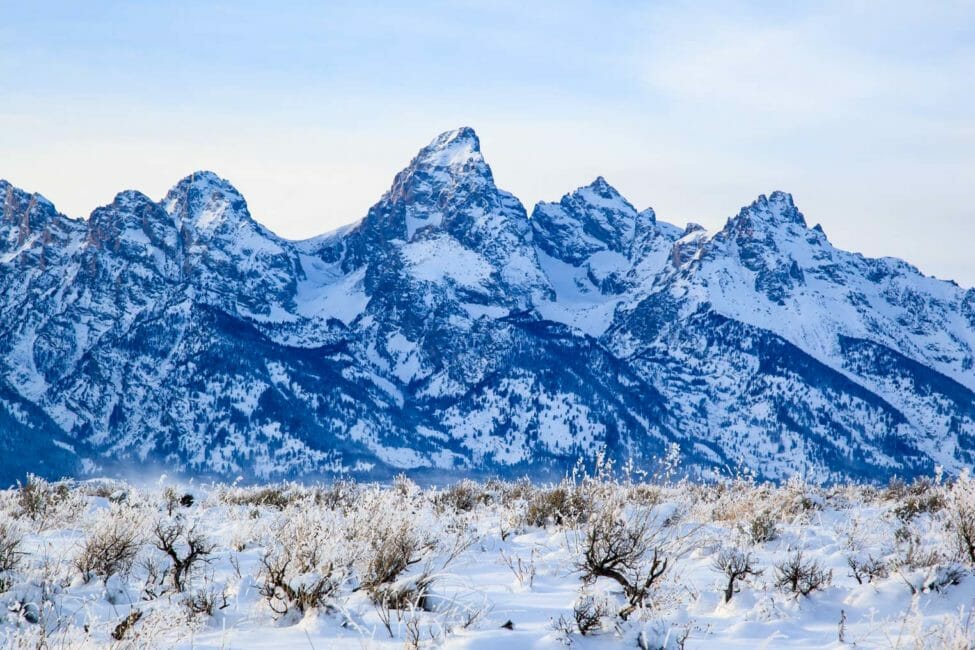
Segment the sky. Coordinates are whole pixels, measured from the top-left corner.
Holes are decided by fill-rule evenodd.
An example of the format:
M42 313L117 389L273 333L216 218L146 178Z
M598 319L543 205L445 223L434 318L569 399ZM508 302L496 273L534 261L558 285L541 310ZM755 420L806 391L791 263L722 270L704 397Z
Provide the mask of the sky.
M975 1L669 2L279 2L0 2L0 178L48 197L66 215L85 216L123 189L138 189L156 198L193 170L210 169L231 181L245 196L256 219L280 235L297 239L320 234L363 217L419 148L444 131L463 125L475 127L498 184L527 205L557 198L601 174L638 208L653 207L662 221L717 228L758 195L779 189L791 192L811 225L819 222L835 245L870 255L902 257L928 273L975 287Z

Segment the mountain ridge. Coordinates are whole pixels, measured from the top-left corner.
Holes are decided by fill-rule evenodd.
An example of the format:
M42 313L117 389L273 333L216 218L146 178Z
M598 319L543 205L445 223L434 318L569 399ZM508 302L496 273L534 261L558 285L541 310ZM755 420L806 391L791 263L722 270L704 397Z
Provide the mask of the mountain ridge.
M711 234L692 223L682 229L658 220L652 209L638 210L601 176L554 202L539 202L529 213L517 198L496 186L474 130L464 127L441 134L415 156L361 221L304 241L283 239L254 220L240 191L211 171L194 172L181 180L158 202L129 189L82 221L63 216L47 200L1 181L0 244L0 388L0 416L8 448L32 431L15 416L29 406L54 423L40 428L75 456L59 461L66 473L109 471L135 462L155 462L181 472L268 478L342 474L559 472L604 448L613 456L649 462L677 443L691 471L705 476L742 464L773 480L800 471L817 480L910 476L939 464L952 471L972 462L975 447L975 291L929 277L893 257L873 259L834 248L819 226L810 228L789 193L762 194Z

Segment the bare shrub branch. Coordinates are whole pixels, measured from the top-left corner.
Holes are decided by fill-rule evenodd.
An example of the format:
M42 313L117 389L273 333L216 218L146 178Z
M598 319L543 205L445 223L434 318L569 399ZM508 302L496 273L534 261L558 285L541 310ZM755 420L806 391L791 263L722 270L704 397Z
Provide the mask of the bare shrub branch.
M582 545L582 557L577 566L585 583L590 584L598 577L610 578L622 586L628 604L618 613L624 621L632 612L643 605L655 585L668 568L670 559L665 556L661 527L647 510L642 510L625 519L616 508L608 507L594 513L585 529Z
M180 518L169 521L159 520L154 526L152 536L155 547L166 555L170 563L167 573L173 588L176 592L184 592L193 571L201 564L207 563L216 545L209 542L203 534L197 530L196 525L189 526Z
M753 576L760 576L764 571L757 568L756 562L751 553L734 548L723 548L713 560L713 568L727 576L728 582L724 592L724 602L730 602L736 590L737 582L745 580Z
M805 560L801 550L797 550L784 561L775 566L777 575L776 586L798 596L808 596L814 591L826 588L832 580L832 571L824 569L816 560Z
M87 537L83 546L75 557L74 564L86 582L97 576L104 578L117 574L126 574L131 570L142 544L137 532L130 522L117 515L112 515L93 530Z

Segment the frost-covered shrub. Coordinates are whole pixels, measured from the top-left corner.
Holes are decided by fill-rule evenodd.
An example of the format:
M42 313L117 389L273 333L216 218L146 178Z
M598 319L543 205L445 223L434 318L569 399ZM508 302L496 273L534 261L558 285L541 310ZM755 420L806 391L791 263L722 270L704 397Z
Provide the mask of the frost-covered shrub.
M748 521L746 531L745 531L752 544L762 544L767 543L776 539L779 533L778 526L778 521L774 514L769 510L763 510Z
M410 500L416 497L421 491L421 490L418 484L406 475L401 473L394 478L393 485L393 490L397 492L401 498Z
M115 508L96 521L88 533L82 546L77 553L74 560L75 567L82 575L86 582L97 576L104 578L117 574L127 574L131 569L142 545L141 522L129 509Z
M589 635L602 629L604 620L611 615L611 606L609 600L603 595L594 595L583 592L573 605L573 617L579 633L584 636Z
M260 512L250 507L243 506L228 508L226 515L229 523L228 528L227 546L238 553L258 544L272 523L272 517L262 517Z
M724 590L724 602L730 602L736 592L738 583L752 577L760 576L764 571L758 568L757 562L750 552L746 552L736 548L722 548L713 561L712 566L715 570L723 574L727 580L727 584Z
M428 558L438 546L437 527L430 518L425 522L418 521L418 514L401 508L394 496L388 493L374 492L363 498L362 508L351 528L352 538L358 545L356 564L361 587L376 601L391 597L388 587L398 580L408 569Z
M66 480L52 483L34 475L29 475L25 483L21 484L17 491L17 501L20 515L29 519L37 524L41 529L56 523L66 523L74 520L84 508L84 504L77 494L73 493L70 485Z
M897 518L903 521L909 521L924 512L937 512L945 507L944 498L939 494L926 494L920 495L914 494L910 494L899 504L895 507L893 511Z
M489 482L488 488L498 494L501 504L506 507L511 507L520 503L527 502L534 494L536 490L536 486L528 478L524 478L511 482L507 481L493 480Z
M946 650L972 650L975 637L975 614L972 609L962 606L953 614L942 617L927 629L923 629L923 621L918 621L919 632L914 640L914 647L919 649Z
M901 579L907 586L912 595L924 593L940 593L952 586L960 584L968 572L964 567L956 563L943 563L911 571L901 571L899 575Z
M663 499L663 491L659 486L647 484L636 484L628 487L627 492L627 498L628 502L650 508L652 508L660 504Z
M200 615L208 617L213 617L217 611L227 608L229 605L227 593L225 588L218 590L212 584L208 584L187 595L183 602L191 617Z
M490 502L492 496L477 483L471 480L462 480L435 494L433 498L435 505L442 509L447 508L461 512L469 512L479 506Z
M350 509L355 507L362 490L360 485L353 480L338 480L314 490L313 501L316 506L331 510Z
M741 477L731 481L724 481L706 486L690 486L688 492L695 506L694 511L697 518L711 521L732 523L743 529L748 527L751 521L762 516L762 513L769 510L769 504L779 499L773 491L772 485L756 484L750 477Z
M907 523L922 513L936 513L942 510L946 504L944 493L936 483L925 477L921 477L899 490L899 496L893 509L894 516Z
M410 524L404 521L393 526L383 527L370 539L363 565L364 569L361 576L361 585L368 592L375 595L382 587L395 581L410 567L420 562L426 552L432 549L434 542L426 538Z
M276 614L283 616L294 610L303 616L308 610L325 608L339 591L343 577L334 565L320 566L318 571L301 572L297 557L283 546L262 556L262 567L261 576L263 581L261 592L267 601L269 606Z
M537 489L531 497L525 514L526 522L529 526L564 525L574 525L584 520L588 514L589 504L581 492L574 484L564 480L561 484L547 489Z
M970 566L975 566L975 509L970 506L963 506L952 510L949 515L948 523L956 549L958 557Z
M936 567L929 575L923 588L927 591L941 592L948 587L960 584L967 573L964 567L956 564L947 564Z
M141 544L138 531L130 526L128 521L113 517L95 528L88 536L75 558L75 566L87 582L96 576L106 578L112 575L128 573L134 563Z
M346 551L351 540L346 539L341 521L328 511L291 507L281 512L281 525L269 541L261 562L261 593L272 610L281 617L294 613L302 615L311 610L328 608L346 582L351 559Z
M18 526L12 521L0 520L0 594L8 589L12 581L12 575L20 566L24 554L22 550L23 540L23 535Z
M678 627L665 620L658 619L645 624L637 635L635 645L640 650L684 650L693 629L693 623L687 623Z
M283 484L272 484L256 487L226 486L218 492L217 497L219 501L227 505L244 506L267 507L282 510L299 498L299 490L294 486Z
M793 517L803 517L814 511L822 509L824 505L824 499L818 488L809 484L801 476L794 476L789 479L781 490L781 510Z
M345 540L351 553L357 587L368 595L373 602L382 608L407 610L428 608L427 596L431 583L460 555L478 538L467 513L434 503L440 492L433 491L421 499L409 499L396 490L371 489L361 492L356 508L346 513Z
M43 479L34 475L29 475L26 480L18 489L18 503L20 507L21 514L35 521L41 519L59 502L64 500L68 497L69 489L67 485L62 483L52 485Z
M914 525L906 524L897 528L894 533L894 551L890 562L894 568L904 570L925 569L936 565L944 561L945 557L940 544L932 545L925 542L925 538L930 539L931 535L923 535Z
M884 489L882 495L885 500L895 502L902 500L907 495L907 484L902 478L895 476L890 478L887 485Z
M858 584L871 583L878 579L886 578L889 574L887 566L882 560L878 559L868 553L866 554L852 554L847 557L847 564L852 571L851 575L856 580Z
M801 550L797 550L781 563L775 565L776 575L776 586L797 596L809 596L813 591L825 589L832 582L832 571L823 568L818 561L805 559Z
M169 519L158 519L154 525L150 536L152 544L163 554L166 565L158 575L154 585L147 585L147 594L154 595L161 593L157 588L170 588L176 592L184 592L195 571L202 565L210 561L210 557L216 547L195 524L188 523L180 517Z
M971 567L975 567L975 482L966 469L955 481L951 486L946 497L947 525L948 533L956 555L957 559Z
M882 502L881 492L877 487L869 484L850 482L833 484L823 489L822 495L826 503L838 509L844 509Z
M576 568L581 572L584 583L591 584L598 578L610 578L622 587L627 603L618 613L624 621L631 613L642 606L662 577L671 563L666 546L667 538L661 523L649 510L641 509L626 514L618 504L607 504L603 507L595 509L584 529L581 542L581 555Z

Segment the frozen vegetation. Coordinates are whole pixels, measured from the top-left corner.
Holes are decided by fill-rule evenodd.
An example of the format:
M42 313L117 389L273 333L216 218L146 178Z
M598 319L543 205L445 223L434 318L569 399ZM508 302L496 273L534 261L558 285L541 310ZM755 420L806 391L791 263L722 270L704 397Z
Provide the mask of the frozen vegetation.
M975 480L966 475L876 486L850 483L820 488L795 479L781 484L759 483L745 476L707 484L672 480L666 468L650 476L605 468L548 485L517 481L463 482L427 489L404 477L386 485L345 482L317 485L156 484L142 487L115 481L47 482L37 478L0 494L0 598L4 602L0 646L11 648L412 648L580 648L811 647L972 648L975 631Z

